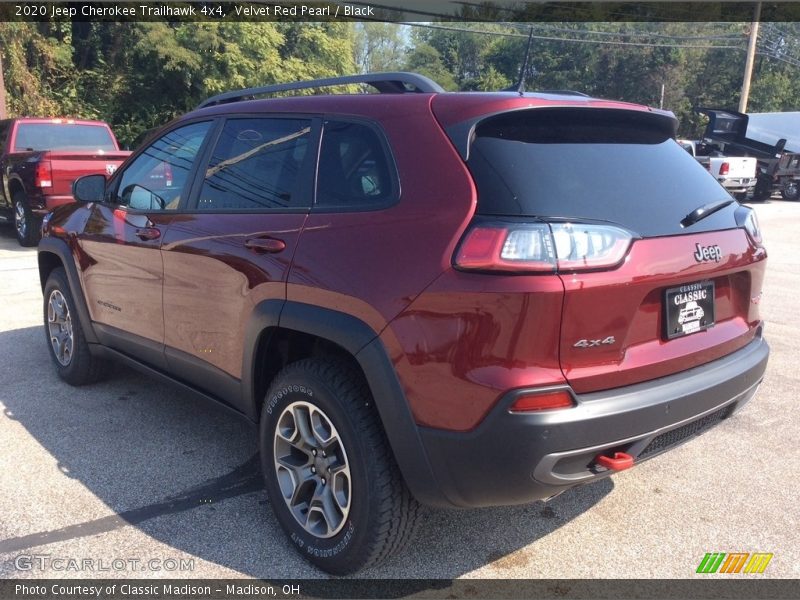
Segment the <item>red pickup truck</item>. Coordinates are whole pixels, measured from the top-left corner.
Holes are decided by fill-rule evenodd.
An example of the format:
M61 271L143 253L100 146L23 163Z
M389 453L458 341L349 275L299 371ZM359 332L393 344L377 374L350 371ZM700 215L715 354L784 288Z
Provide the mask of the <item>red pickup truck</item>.
M83 175L98 173L109 175L131 154L127 151L121 151L109 125L103 122L65 119L19 118L0 121L0 219L13 220L18 241L22 246L33 246L39 241L41 217L57 206L73 201L71 188L74 180Z

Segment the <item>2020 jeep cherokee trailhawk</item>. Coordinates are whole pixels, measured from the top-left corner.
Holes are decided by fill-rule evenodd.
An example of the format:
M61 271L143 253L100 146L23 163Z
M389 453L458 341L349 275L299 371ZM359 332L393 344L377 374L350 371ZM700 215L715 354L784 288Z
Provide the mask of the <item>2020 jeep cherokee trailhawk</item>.
M223 93L163 128L110 178L89 175L74 184L77 203L58 208L44 223L39 259L48 345L60 377L77 386L97 379L107 358L120 359L229 405L259 424L263 472L273 511L297 549L313 563L332 573L350 573L396 552L412 532L419 503L467 507L531 502L603 477L670 448L731 415L754 395L769 357L758 309L766 258L754 212L738 203L673 140L677 124L672 113L569 94L445 93L428 78L392 72ZM369 83L381 93L251 99L272 92L345 83Z

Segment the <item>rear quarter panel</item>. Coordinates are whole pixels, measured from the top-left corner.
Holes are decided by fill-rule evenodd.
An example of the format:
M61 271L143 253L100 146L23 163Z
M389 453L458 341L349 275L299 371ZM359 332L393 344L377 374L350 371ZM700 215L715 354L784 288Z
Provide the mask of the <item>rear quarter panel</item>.
M393 358L416 421L425 426L465 432L477 426L505 392L514 388L564 384L558 353L564 285L556 275L527 276L470 273L449 269L438 280L421 294L410 307L394 320L382 336L385 346L397 349Z

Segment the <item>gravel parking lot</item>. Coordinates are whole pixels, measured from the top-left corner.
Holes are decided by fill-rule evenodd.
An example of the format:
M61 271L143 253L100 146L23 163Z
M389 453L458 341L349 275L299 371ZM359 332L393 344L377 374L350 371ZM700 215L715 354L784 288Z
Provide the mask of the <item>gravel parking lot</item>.
M325 576L295 554L272 515L258 473L254 428L242 419L181 391L121 367L109 381L77 390L59 382L49 360L41 320L41 298L34 249L19 248L8 225L0 228L0 491L0 577L209 577L305 578ZM772 354L765 380L756 399L730 420L688 444L611 479L571 491L546 504L470 511L426 511L412 551L362 576L416 578L493 578L692 577L705 552L770 552L775 555L762 577L800 578L800 525L796 468L800 461L800 411L798 407L800 339L800 204L776 200L756 205L770 255L763 309ZM100 572L64 570L58 559L89 559L96 569L124 562L124 568Z

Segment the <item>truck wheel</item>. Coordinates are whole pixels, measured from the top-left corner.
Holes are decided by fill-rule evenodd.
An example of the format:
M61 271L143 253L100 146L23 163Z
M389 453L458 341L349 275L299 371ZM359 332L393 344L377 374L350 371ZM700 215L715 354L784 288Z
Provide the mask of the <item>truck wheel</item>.
M45 285L44 294L44 328L50 354L59 377L71 385L78 386L97 381L106 373L107 362L97 358L90 353L75 306L64 269L60 267L51 272Z
M412 536L419 508L404 483L392 455L363 377L345 362L336 359L310 358L288 365L276 376L265 399L260 422L260 452L267 491L276 517L297 551L308 560L323 570L336 575L348 574L378 563L400 550Z
M786 200L790 200L792 201L797 200L800 195L800 187L797 181L792 180L786 183L781 192L782 197Z
M39 231L38 220L31 210L26 197L22 191L16 191L12 196L14 215L15 229L18 241L21 246L27 247L37 245L39 238Z
M753 192L753 201L757 201L762 202L767 200L771 197L772 187L771 182L760 178L757 182Z

